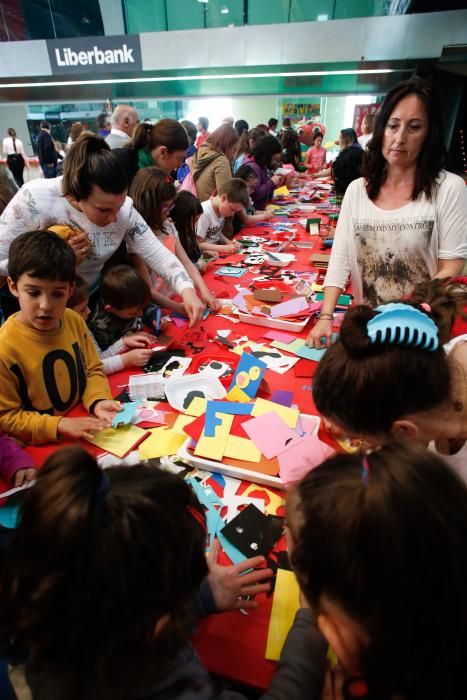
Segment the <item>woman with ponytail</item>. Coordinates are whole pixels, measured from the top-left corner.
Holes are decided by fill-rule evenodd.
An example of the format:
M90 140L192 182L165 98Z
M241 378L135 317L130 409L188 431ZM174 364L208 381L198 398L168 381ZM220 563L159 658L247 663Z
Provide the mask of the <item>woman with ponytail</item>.
M15 128L8 128L7 132L8 136L3 139L3 154L7 156L7 164L18 186L21 187L24 183L23 172L25 167L29 170L29 163L27 159L21 139L17 138Z
M456 281L434 280L416 287L412 299L380 305L375 309L362 305L351 308L344 318L339 338L327 351L320 363L313 382L313 395L316 407L335 429L350 437L362 439L371 444L382 444L393 439L413 439L426 443L434 441L438 450L467 478L467 332L453 337L454 332L465 329L467 298L467 285Z
M197 617L214 612L257 608L255 596L267 592L272 571L263 567L265 559L259 555L234 566L217 565L218 542L205 557L207 529L204 510L186 482L180 477L156 467L139 466L101 471L94 458L78 447L60 449L49 458L24 502L20 523L6 554L0 575L0 639L3 655L11 651L11 644L28 652L27 676L34 700L217 700L246 700L242 694L227 691L218 693L187 638ZM318 700L327 646L306 612L290 632L277 673L263 699Z
M317 624L339 661L339 665L329 672L323 698L337 700L456 700L467 696L467 672L465 662L467 643L467 599L464 592L467 575L467 487L441 459L422 448L394 443L365 455L338 454L310 472L288 495L286 510L288 553L304 597L310 607Z
M200 321L205 307L196 295L190 278L175 256L158 241L127 195L127 181L125 173L118 160L103 139L92 134L83 134L71 147L65 159L63 177L50 180L42 179L34 180L23 187L11 201L0 218L0 275L7 275L8 253L11 242L23 232L38 229L47 229L58 224L74 251L80 274L84 279L93 293L98 287L103 266L123 241L129 253L140 255L156 275L162 276L181 297L192 326Z

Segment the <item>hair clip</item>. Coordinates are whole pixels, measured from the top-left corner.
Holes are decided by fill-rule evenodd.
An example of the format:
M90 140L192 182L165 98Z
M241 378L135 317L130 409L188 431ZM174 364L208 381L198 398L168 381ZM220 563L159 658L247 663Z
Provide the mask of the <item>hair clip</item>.
M428 302L424 302L420 304L420 307L424 309L427 313L431 313L432 310L430 304L426 303Z
M95 499L96 503L104 501L110 489L110 481L108 475L103 471L101 470L100 481L95 493Z
M361 477L362 481L365 486L368 486L369 481L370 467L368 459L368 456L365 456L362 461L362 466Z
M207 527L205 519L201 513L197 509L190 505L187 505L187 510L196 521L200 524L203 529L204 533L207 534Z
M424 313L410 305L401 303L389 303L377 307L378 314L367 323L367 334L371 343L376 344L385 343L417 347L429 351L435 351L438 347L438 328L432 319Z

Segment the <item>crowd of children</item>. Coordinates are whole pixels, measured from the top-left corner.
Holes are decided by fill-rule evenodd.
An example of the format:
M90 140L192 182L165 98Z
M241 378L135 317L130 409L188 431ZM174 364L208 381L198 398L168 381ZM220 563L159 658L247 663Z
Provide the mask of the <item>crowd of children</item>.
M153 465L102 471L94 458L77 446L55 451L39 472L21 446L89 437L111 425L122 406L113 399L106 375L131 367L143 367L152 355L150 330L160 333L166 310L184 314L194 327L208 306L215 313L221 305L202 277L211 260L239 249L229 233L271 217L266 208L274 189L287 179L274 171L279 164L301 168L298 135L286 120L278 137L276 118L250 131L243 119L208 132L209 120L200 117L195 145L195 126L165 119L154 126L141 123L128 146L113 153L101 138L84 132L67 152L62 177L29 182L8 202L0 220L0 273L7 279L1 300L6 320L0 328L0 476L13 487L38 479L24 500L20 522L0 560L0 658L25 658L33 700L215 700L242 700L240 691L218 690L190 643L194 623L203 616L262 604L255 597L270 591L272 573L261 556L228 567L217 564L218 543L206 558L206 512L185 480ZM467 604L463 593L467 574L467 279L461 278L426 280L430 277L452 277L465 250L466 199L448 173L442 181L456 193L460 213L450 215L451 232L438 220L440 269L410 280L404 299L382 298L369 305L368 273L342 243L343 229L359 246L358 219L348 214L359 189L365 188L374 208L391 212L391 175L397 164L388 143L404 142L416 162L434 133L413 125L432 115L421 91L410 90L382 105L380 116L368 121L367 155L353 141L347 149L367 166L367 181L350 186L337 234L342 269L361 268L363 301L346 312L339 337L324 354L313 380L313 399L331 436L358 440L362 451L330 457L287 492L286 533L289 559L301 589L300 604L274 677L262 700L349 700L457 700L466 694ZM322 315L307 343L325 346L331 338L334 307L342 288L330 276ZM413 173L414 185L400 205L435 199L435 165L424 178ZM303 163L307 178L327 167L322 132L317 130ZM178 168L204 197L178 190L170 174ZM81 403L89 415L70 418L67 413ZM327 664L328 645L339 660L338 666ZM415 95L426 108L424 117L418 104L403 102ZM387 278L372 285L383 296Z

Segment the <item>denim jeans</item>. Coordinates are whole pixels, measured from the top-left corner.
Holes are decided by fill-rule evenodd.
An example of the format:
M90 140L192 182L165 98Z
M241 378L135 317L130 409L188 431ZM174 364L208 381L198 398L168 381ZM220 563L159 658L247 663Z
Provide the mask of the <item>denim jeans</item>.
M44 178L49 179L57 177L57 165L56 163L54 164L45 164L41 165L44 176Z

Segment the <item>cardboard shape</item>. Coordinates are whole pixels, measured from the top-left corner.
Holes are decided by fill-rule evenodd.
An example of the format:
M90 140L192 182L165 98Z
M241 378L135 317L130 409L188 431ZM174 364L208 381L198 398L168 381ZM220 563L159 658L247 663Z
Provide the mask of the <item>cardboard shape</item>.
M299 608L299 586L294 573L283 569L278 569L276 576L275 589L269 625L265 657L270 660L278 661L288 633L293 623L296 613Z
M134 423L135 414L142 401L138 400L133 402L125 403L122 404L122 410L116 414L112 420L112 428L118 428L119 426Z
M215 427L214 436L208 437L203 434L200 436L195 449L195 455L203 457L213 460L218 461L222 460L227 443L228 438L233 419L233 415L217 413L216 417L220 422Z
M132 450L141 442L146 439L148 435L148 431L142 429L134 425L130 424L115 428L109 428L99 432L91 438L86 438L86 441L118 457L122 457Z
M255 300L265 302L277 303L282 301L283 295L279 290L273 289L256 289L254 292L254 296Z
M261 460L261 452L250 439L245 438L230 434L228 437L226 447L224 453L224 458L228 458L231 457L238 460L257 463Z
M299 481L309 472L318 466L329 457L334 454L334 450L325 443L320 440L316 434L308 434L288 450L280 454L278 458L280 466L280 476L285 486L289 486Z
M252 415L254 417L260 416L266 413L275 412L281 417L290 428L294 428L296 427L299 415L299 410L291 407L286 407L268 400L260 398L258 398L255 403L253 408Z
M234 375L227 397L228 400L239 401L243 400L237 397L242 395L237 391L233 392L234 389L239 390L251 400L255 397L259 388L262 378L267 367L265 363L249 354L244 352L242 355Z
M260 555L266 556L280 537L282 532L282 523L265 515L254 505L250 504L237 516L228 523L221 531L224 536L240 551L248 557Z
M156 458L176 454L178 450L185 440L186 436L175 432L168 428L164 427L160 427L147 431L149 435L147 439L139 446L139 455L141 460Z
M286 423L276 412L270 412L254 418L243 425L244 430L257 448L264 454L267 459L273 459L303 439L291 428Z

